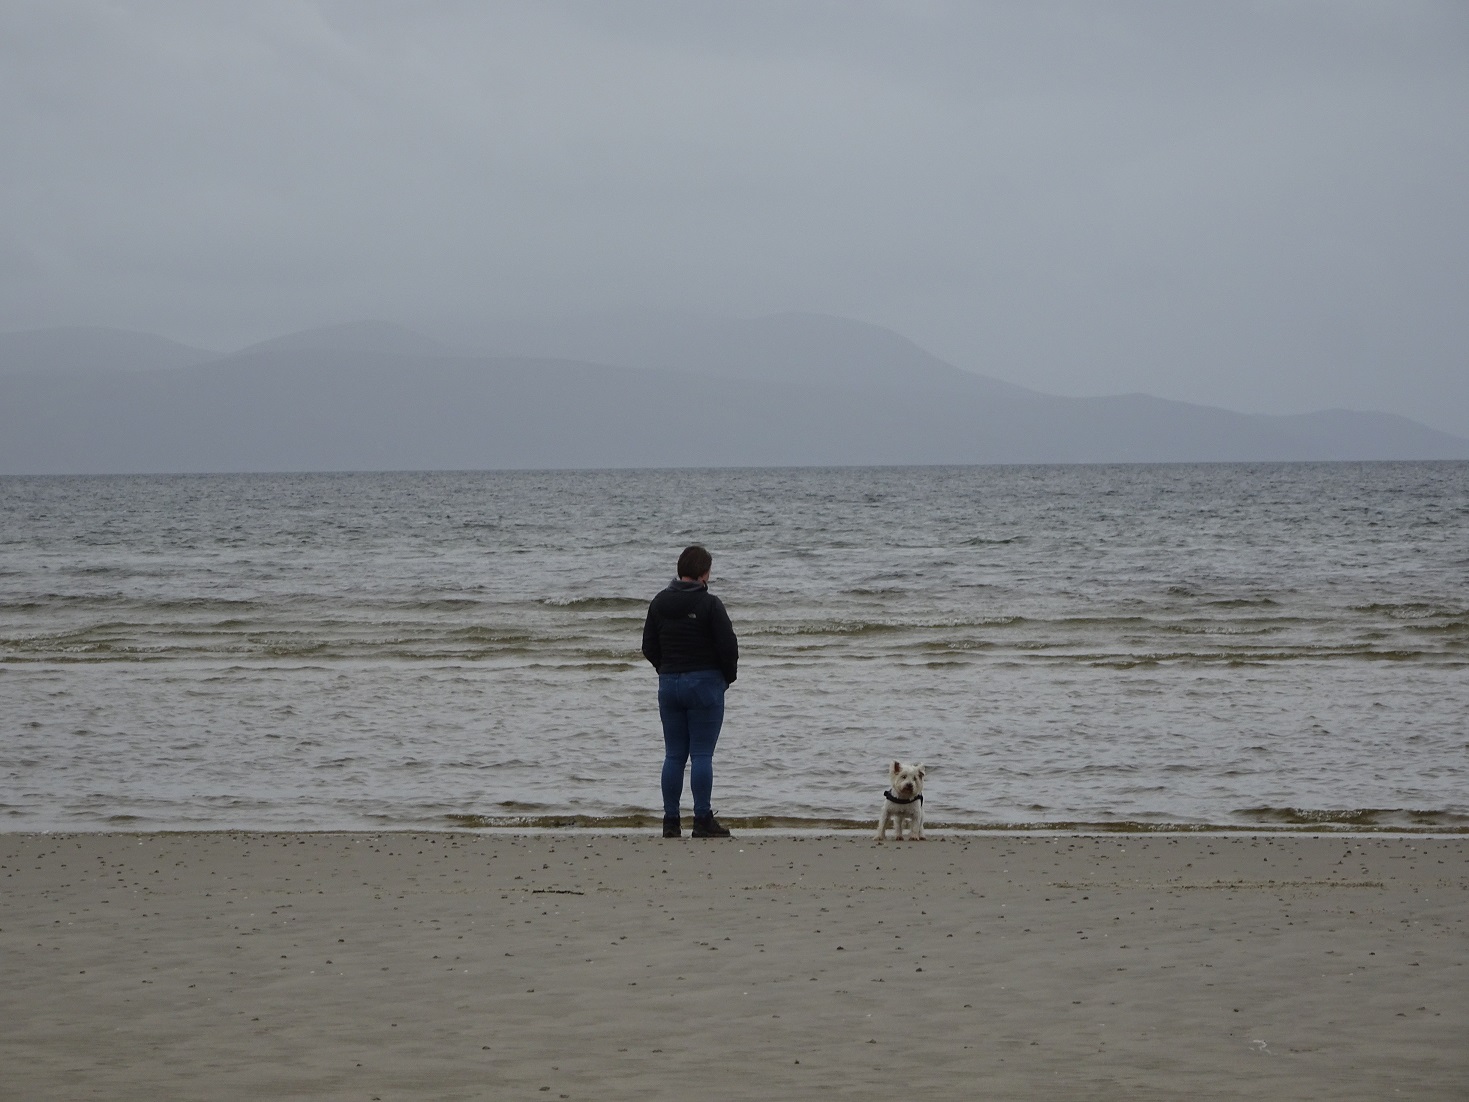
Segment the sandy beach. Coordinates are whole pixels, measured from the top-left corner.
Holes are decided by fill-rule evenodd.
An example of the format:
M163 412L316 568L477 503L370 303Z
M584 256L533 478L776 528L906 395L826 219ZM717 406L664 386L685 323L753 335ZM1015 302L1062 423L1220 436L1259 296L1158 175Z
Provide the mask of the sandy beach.
M188 834L0 835L0 1097L7 1099L783 1099L787 1098L1466 1099L1469 1087L1469 840L1420 836L1178 835L1118 836L951 834L917 844L877 844L864 836L749 833L726 842L570 831L558 833Z

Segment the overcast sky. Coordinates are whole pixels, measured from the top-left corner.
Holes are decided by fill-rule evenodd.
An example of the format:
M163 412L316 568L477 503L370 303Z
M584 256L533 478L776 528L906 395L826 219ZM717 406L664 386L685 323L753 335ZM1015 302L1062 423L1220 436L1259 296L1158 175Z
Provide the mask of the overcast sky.
M889 326L960 366L1054 393L1141 392L1263 413L1339 407L1396 411L1469 436L1469 3L1400 0L885 2L319 2L3 0L0 16L0 330L87 324L141 329L223 350L311 325L380 317L431 331L476 320L630 309L749 316L794 309L831 313Z

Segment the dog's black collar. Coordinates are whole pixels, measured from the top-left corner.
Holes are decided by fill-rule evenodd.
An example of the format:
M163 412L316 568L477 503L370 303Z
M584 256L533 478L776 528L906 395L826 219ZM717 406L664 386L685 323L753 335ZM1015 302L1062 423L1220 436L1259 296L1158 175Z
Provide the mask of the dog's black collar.
M915 802L922 803L923 797L921 793L909 798L900 798L894 795L891 790L885 790L884 795L889 802L906 805Z

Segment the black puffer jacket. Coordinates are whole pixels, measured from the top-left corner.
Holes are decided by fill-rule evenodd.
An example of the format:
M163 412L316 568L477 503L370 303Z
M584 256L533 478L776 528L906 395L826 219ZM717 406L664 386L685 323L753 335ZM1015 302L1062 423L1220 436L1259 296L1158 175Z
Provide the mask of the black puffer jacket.
M737 639L728 615L720 599L709 592L705 584L676 579L657 595L650 604L642 639L642 653L661 675L705 670L721 670L727 684L736 681L738 654Z

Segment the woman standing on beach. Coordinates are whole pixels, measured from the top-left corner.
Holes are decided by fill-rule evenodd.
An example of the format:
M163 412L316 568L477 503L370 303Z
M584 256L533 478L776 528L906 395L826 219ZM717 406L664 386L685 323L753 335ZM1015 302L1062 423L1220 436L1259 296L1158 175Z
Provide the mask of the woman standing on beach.
M738 641L721 600L707 591L713 558L703 546L687 546L678 559L676 578L651 601L643 632L642 652L659 674L658 703L666 747L660 782L664 806L663 837L680 837L680 809L685 765L691 762L690 779L694 808L692 837L729 837L731 833L718 822L712 811L713 754L723 721L725 690L737 677Z

